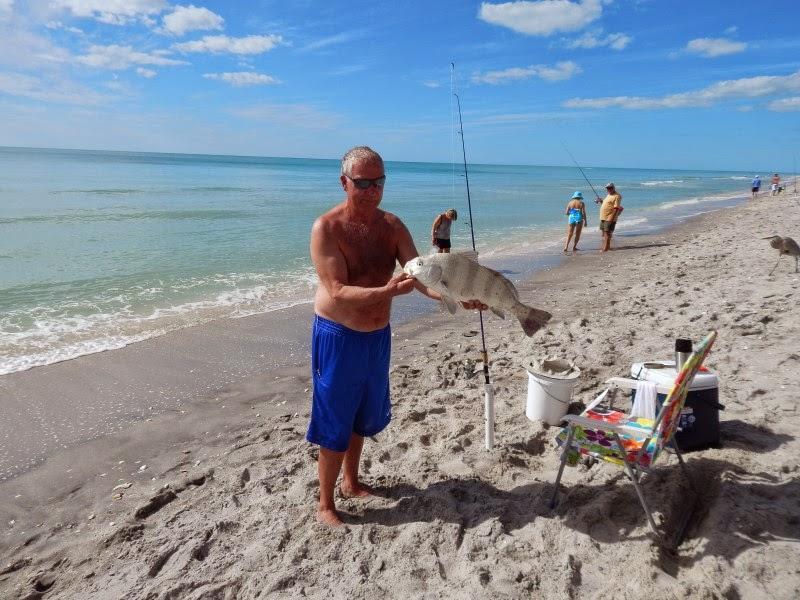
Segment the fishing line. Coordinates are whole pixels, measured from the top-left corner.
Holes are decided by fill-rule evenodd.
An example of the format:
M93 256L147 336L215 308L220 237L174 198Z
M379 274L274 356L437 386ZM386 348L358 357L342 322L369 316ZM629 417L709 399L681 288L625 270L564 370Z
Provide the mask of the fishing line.
M453 98L455 94L455 77L454 64L451 62L450 81L450 89L451 93L450 100L450 117L451 123L450 127L451 139L450 145L451 163L451 198L455 199L456 175L456 160L455 155L456 151L455 132L455 114Z
M581 173L584 179L590 187L594 193L597 200L600 196L595 189L587 177L583 170L569 150L563 140L561 142L562 146L567 153L570 157L575 165Z
M485 390L486 448L491 449L494 443L494 393L490 378L488 354L486 347L483 311L478 311L479 317L482 349L481 353L483 364L484 385ZM453 95L456 100L458 113L459 131L461 142L468 209L472 248L477 254L475 239L468 173L460 98L453 90ZM451 61L451 73L455 71L455 65Z

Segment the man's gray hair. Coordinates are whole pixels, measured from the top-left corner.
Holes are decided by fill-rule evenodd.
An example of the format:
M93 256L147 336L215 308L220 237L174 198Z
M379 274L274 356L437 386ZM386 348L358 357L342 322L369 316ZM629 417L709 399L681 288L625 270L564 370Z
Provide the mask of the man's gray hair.
M341 173L343 175L350 175L353 165L358 162L365 161L375 161L383 164L383 160L380 155L368 146L358 146L348 150L342 158Z

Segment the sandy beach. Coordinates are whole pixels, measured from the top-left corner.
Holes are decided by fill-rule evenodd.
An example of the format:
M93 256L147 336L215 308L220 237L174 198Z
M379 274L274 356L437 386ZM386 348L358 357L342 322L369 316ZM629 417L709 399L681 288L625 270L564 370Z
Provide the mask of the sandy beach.
M496 448L484 450L482 379L473 373L480 343L476 315L435 313L394 328L392 378L393 422L364 448L363 477L379 494L367 500L339 500L347 525L336 531L315 523L316 450L303 439L310 406L306 343L290 326L276 331L276 324L309 319L311 307L297 307L277 319L253 317L215 326L223 342L201 361L175 356L170 341L156 340L23 373L2 384L17 397L34 399L63 385L66 400L80 391L75 381L90 380L93 407L124 407L126 386L164 390L160 412L94 440L90 431L54 432L69 439L68 449L18 436L4 457L11 478L0 485L0 597L33 599L280 598L797 598L800 594L800 422L797 406L800 322L797 309L799 276L786 256L769 276L778 255L763 238L772 234L799 236L800 212L781 208L797 200L764 196L733 209L704 214L661 234L616 237L614 253L580 252L518 286L523 300L554 315L551 323L529 341L516 323L487 316L487 339L497 400ZM706 363L720 377L722 447L685 454L689 468L702 487L702 498L675 553L655 545L634 490L621 469L602 464L567 469L557 509L548 506L559 462L554 438L559 430L524 417L527 377L522 364L532 355L571 359L583 370L572 412L597 395L608 377L628 374L632 362L671 357L675 337L698 339L714 328L720 335ZM687 492L674 455L663 455L643 488L662 527L679 518ZM219 355L236 365L225 388L207 389L202 375L208 367L231 368ZM275 356L264 359L258 338L273 335ZM25 471L25 458L38 452L37 467Z

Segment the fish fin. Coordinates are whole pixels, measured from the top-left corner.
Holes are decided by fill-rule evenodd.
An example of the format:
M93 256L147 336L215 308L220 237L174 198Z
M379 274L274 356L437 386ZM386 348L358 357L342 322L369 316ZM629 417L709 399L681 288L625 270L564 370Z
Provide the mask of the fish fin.
M464 257L469 259L475 262L478 262L478 252L474 250L459 250L455 251L451 251L452 254L457 254Z
M529 337L544 326L549 319L553 316L548 312L528 306L520 302L514 311L527 337Z
M457 310L458 305L451 297L443 295L442 297L442 301L445 306L450 313L451 314L455 314Z
M505 315L503 311L499 309L490 306L490 310L496 315L502 319L505 319Z
M431 282L434 285L441 283L441 279L443 272L442 268L438 265L431 265L429 273Z

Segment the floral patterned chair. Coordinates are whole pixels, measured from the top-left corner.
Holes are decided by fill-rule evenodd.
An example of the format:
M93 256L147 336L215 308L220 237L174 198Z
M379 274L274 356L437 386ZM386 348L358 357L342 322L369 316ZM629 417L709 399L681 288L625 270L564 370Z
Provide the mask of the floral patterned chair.
M555 507L561 478L566 464L576 465L581 455L594 457L623 467L632 481L649 523L657 538L659 534L640 487L640 478L656 461L665 447L671 446L689 483L693 485L682 456L673 439L688 392L690 383L708 354L717 336L716 331L712 331L700 343L679 372L655 420L640 418L629 418L626 413L617 410L605 408L594 402L580 415L566 415L567 426L557 436L558 443L562 446L561 461L551 502L551 508ZM612 383L628 387L635 386L637 381L614 378Z

